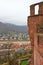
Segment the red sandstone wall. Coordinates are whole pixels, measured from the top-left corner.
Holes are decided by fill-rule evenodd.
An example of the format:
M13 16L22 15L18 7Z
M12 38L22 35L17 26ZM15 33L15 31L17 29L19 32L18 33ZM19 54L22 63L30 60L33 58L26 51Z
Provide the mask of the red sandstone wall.
M37 58L35 59L37 60L34 60L35 65L40 65L40 64L39 60L40 62L39 58L40 60L40 55L37 50L36 51L37 47L37 44L36 43L38 42L34 43L34 40L37 40L33 38L35 37L34 36L36 32L36 24L40 24L43 19L43 16L32 16L34 17L29 17L28 21L29 23L28 22L29 28L30 34L29 32L31 41L32 46L35 46L33 47L32 47L35 52L35 53L33 51L33 56L32 57L34 56L35 57L34 55L36 55ZM34 45L35 43L36 45ZM36 48L34 47L36 46ZM42 62L41 63L43 62L41 59ZM42 40L42 42L43 42L43 41Z
M37 16L31 16L28 18L28 22L29 30L30 34L29 32L30 36L30 38L32 42L33 45L34 41L34 33L36 33L36 24L41 24L39 23L43 20L43 16L39 16L41 15Z
M36 27L37 29L36 25L41 23L43 20L43 1L42 3L38 3L39 5L39 14L38 15L34 15L34 10L35 12L34 7L36 4L30 6L30 11L31 9L30 14L31 16L28 17L28 23L29 31L31 42L33 52L32 55L32 63L33 61L32 65L43 65L43 59L40 55L39 50L43 51L41 50L43 49L42 46L38 46L37 36L36 35L37 31ZM42 42L43 44L43 39L41 42L39 40L40 44ZM30 65L31 65L31 64L30 63Z

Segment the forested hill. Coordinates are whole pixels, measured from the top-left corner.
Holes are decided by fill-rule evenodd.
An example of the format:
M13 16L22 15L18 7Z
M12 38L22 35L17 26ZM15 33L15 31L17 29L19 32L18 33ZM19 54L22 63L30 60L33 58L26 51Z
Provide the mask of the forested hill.
M0 32L6 32L11 31L22 32L24 33L25 31L27 34L28 30L27 32L27 26L26 25L24 26L20 26L8 23L4 23L0 22Z

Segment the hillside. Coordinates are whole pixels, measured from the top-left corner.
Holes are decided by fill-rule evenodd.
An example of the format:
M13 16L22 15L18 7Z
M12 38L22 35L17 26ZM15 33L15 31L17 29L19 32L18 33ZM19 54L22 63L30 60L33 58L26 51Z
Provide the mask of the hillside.
M0 32L4 32L13 31L22 32L24 32L22 33L27 32L27 26L26 25L24 26L20 26L8 23L4 23L0 22Z

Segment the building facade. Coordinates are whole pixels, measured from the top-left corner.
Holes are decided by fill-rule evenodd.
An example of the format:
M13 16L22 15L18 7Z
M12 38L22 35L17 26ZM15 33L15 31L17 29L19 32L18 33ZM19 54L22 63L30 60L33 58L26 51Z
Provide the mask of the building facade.
M43 2L39 2L41 3L37 3L30 6L30 16L28 18L28 28L30 36L31 43L32 47L32 60L30 64L31 65L43 65ZM35 11L35 6L37 6L37 4L39 9L38 10L38 14L36 16Z

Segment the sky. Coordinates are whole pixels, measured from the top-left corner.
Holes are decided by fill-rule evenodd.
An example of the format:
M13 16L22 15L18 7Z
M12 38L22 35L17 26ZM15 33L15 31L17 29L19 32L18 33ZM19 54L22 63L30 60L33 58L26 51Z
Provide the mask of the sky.
M27 25L27 17L30 16L30 5L33 4L40 2L42 2L43 0L0 0L0 22L9 23L10 23L18 25Z

